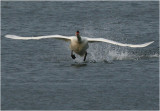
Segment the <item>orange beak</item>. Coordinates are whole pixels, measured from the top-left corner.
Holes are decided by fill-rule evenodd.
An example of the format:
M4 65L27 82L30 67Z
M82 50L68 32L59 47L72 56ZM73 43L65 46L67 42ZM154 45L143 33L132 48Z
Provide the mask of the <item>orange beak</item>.
M76 32L76 35L79 35L79 32Z

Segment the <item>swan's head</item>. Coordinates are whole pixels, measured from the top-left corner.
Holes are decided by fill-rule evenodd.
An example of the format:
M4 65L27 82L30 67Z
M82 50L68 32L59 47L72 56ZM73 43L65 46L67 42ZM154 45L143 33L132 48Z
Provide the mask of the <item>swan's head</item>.
M77 31L76 34L76 36L79 36L79 31Z
M81 38L78 30L76 33L76 36L79 42L81 42Z

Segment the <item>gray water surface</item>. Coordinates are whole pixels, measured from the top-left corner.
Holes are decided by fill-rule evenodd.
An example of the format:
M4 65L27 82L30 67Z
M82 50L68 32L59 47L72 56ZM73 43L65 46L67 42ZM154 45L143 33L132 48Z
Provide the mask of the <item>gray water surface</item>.
M1 66L1 98L2 110L76 110L143 110L159 110L159 35L159 2L140 1L132 2L127 1L113 2L107 1L95 2L97 1L90 2L84 1L86 2L67 2L63 1L59 2L52 1L48 2L38 1L40 2L23 1L13 2L1 1L1 29L2 33L1 38L1 55L2 59ZM83 62L83 57L76 56L76 60L72 60L70 53L69 44L63 41L52 39L30 40L25 41L21 40L14 40L3 37L7 34L12 34L22 36L54 35L57 34L69 36L73 36L78 29L82 36L93 37L100 37L124 43L139 44L151 41L156 41L148 47L142 48L126 48L104 43L97 43L89 44L88 54L86 62Z

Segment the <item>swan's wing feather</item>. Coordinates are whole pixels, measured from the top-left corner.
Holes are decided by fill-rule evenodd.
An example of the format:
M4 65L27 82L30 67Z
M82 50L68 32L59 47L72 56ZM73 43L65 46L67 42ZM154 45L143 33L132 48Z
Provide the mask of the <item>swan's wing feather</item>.
M114 41L102 38L88 38L86 37L89 43L90 41L91 43L94 42L104 42L116 45L127 47L139 48L140 47L145 47L153 43L154 41L149 42L142 44L135 44L137 45L131 44L126 44Z
M52 35L44 36L30 37L24 37L13 35L5 35L6 38L14 39L23 40L34 40L45 39L50 38L61 39L66 41L70 41L71 39L71 37L59 35Z

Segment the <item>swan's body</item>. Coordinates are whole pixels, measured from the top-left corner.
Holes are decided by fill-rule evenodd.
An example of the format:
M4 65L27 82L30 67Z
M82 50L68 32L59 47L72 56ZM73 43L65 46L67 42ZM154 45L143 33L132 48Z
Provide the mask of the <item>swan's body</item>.
M85 38L81 38L81 41L80 42L76 40L78 39L76 37L72 37L71 39L70 48L72 50L79 55L82 56L84 55L89 46L88 45L88 40Z
M84 37L80 37L79 33L77 30L78 34L76 32L76 36L70 36L54 35L46 36L30 37L22 37L14 35L7 35L4 37L12 39L27 40L37 40L41 39L52 38L64 40L70 42L70 48L72 51L71 55L74 60L76 58L74 54L73 56L73 51L77 54L81 56L84 56L85 54L84 61L85 61L87 54L87 49L89 48L88 43L97 42L104 42L116 45L128 47L138 48L145 47L153 43L154 41L149 42L142 44L135 45L131 44L125 44L121 43L106 39L102 38L92 38Z

